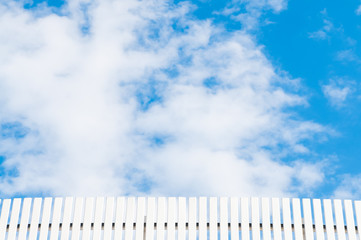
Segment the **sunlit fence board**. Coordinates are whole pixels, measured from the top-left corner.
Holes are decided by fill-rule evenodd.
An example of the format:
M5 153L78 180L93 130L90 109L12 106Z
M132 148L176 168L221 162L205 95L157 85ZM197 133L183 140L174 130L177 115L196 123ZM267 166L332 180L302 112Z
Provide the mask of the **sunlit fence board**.
M29 238L27 239L37 239L38 233L38 227L40 216L42 200L41 198L35 198L33 204L32 214L30 227L29 234ZM69 211L65 211L66 213ZM2 239L1 236L0 239ZM67 208L66 210L68 210Z
M291 217L290 202L289 198L286 198L282 199L283 218L284 237L285 240L292 240L292 224Z
M361 202L348 200L293 199L285 198L252 198L244 197L240 198L214 197L210 198L158 197L119 197L75 198L71 197L63 198L50 198L0 199L0 240L106 240L233 240L347 240L360 240L361 208Z
M114 203L114 197L108 197L106 201L105 219L104 226L104 234L103 239L106 240L111 240L112 238L112 225L113 221Z
M261 202L262 216L262 226L263 240L271 240L271 236L270 219L270 209L269 198L262 198Z
M29 220L30 214L32 198L26 198L23 200L23 204L21 212L21 217L19 231L18 240L25 240L27 239L28 229Z
M19 216L20 211L21 199L17 199L19 198L15 199L14 198L11 213L10 223L9 225L8 236L7 240L14 240L16 239L17 227Z

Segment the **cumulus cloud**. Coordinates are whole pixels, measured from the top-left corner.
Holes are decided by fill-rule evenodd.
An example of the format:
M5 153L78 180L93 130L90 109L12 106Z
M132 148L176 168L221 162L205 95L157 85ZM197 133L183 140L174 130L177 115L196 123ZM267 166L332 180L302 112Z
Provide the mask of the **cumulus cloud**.
M344 103L349 95L352 91L352 84L350 83L346 83L343 81L337 81L331 80L328 85L323 85L322 88L323 92L325 96L333 106L338 107L340 107L344 105Z
M164 1L105 0L89 1L71 0L56 14L46 7L36 10L25 10L16 2L0 4L0 151L1 161L0 192L4 197L16 194L81 195L105 195L142 194L165 195L258 195L279 196L312 191L324 179L321 166L301 161L286 162L282 159L290 154L306 154L310 151L304 143L326 129L310 121L300 120L287 111L290 107L305 104L305 100L295 93L287 92L282 86L283 82L291 81L278 74L249 34L243 31L228 32L208 20L196 20L191 14L192 6L186 3L175 4ZM280 1L266 1L272 7L279 10Z

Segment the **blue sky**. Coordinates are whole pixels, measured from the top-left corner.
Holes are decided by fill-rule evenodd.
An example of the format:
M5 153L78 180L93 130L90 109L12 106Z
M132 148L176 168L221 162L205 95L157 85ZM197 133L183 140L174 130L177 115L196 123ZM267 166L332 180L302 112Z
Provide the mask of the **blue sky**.
M361 198L361 164L358 158L361 154L360 87L361 63L359 40L361 36L361 1L350 1L340 4L333 1L249 0L210 1L206 0L153 2L128 0L124 1L59 0L53 1L0 1L0 33L2 37L0 79L0 196L72 195L202 195L283 196Z

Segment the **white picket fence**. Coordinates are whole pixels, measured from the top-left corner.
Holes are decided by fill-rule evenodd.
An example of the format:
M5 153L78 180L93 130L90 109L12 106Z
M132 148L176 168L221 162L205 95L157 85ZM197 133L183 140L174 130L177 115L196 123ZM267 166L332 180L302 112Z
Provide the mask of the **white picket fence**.
M361 240L358 228L361 223L361 201L319 199L259 198L184 198L164 197L154 198L115 197L81 198L66 197L68 198L43 198L7 199L1 200L0 227L0 240L28 239L33 240L59 240L97 239L111 240L141 240L146 239L167 240L229 240L261 240L283 240L315 240Z

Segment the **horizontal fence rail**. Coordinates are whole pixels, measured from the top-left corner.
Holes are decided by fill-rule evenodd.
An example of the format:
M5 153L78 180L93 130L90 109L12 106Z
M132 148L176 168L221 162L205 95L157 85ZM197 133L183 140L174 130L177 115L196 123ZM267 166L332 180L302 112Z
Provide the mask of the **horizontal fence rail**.
M100 197L94 198L69 197L65 198L44 198L6 199L0 200L0 240L38 240L69 240L91 240L134 240L152 239L157 240L231 240L284 240L361 240L361 236L358 230L361 223L361 201L320 199L276 198L207 198L161 197L157 198L151 197Z

